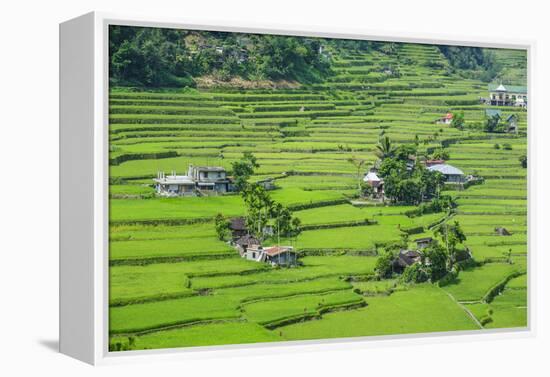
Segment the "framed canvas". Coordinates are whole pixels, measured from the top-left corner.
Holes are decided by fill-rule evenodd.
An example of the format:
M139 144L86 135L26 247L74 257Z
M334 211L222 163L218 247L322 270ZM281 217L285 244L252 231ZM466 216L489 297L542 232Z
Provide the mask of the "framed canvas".
M354 344L376 344L371 340L391 342L526 335L532 332L531 290L533 250L529 250L529 142L532 135L530 93L532 43L511 41L455 40L431 36L386 35L346 31L296 30L225 24L216 25L90 13L60 25L60 330L60 351L91 364L171 354L178 358L192 351L221 353Z

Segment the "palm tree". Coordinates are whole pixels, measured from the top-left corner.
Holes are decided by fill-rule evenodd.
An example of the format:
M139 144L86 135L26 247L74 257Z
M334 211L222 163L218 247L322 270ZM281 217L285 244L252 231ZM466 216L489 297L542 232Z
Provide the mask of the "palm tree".
M387 136L383 136L385 137L380 138L379 143L376 145L376 149L375 154L381 159L383 159L392 155L395 149L392 145L390 138Z

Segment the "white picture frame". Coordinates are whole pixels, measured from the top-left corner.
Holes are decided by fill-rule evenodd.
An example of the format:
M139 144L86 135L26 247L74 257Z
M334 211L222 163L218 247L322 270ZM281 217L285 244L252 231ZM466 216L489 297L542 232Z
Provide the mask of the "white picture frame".
M533 90L533 56L535 45L533 41L479 38L475 39L434 35L415 35L358 30L313 29L282 25L262 25L222 22L214 24L197 20L164 19L92 12L60 24L60 352L91 364L104 364L142 360L193 357L229 356L233 355L295 352L299 350L346 349L350 347L377 347L385 344L468 341L480 340L486 337L501 338L535 336L534 288L536 251L532 247L532 228L528 230L528 328L475 331L456 331L445 333L365 337L312 341L298 341L273 343L119 352L109 352L108 347L108 97L108 25L122 25L305 36L486 47L526 49L528 58L528 96ZM533 123L533 100L528 103L528 159L532 161L534 145L532 141L536 133ZM528 174L528 220L534 219L534 201L533 164L529 163Z

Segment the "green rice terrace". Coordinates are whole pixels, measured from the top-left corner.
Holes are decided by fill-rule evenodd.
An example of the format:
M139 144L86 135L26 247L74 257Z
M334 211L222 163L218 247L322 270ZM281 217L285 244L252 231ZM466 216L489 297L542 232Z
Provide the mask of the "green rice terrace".
M488 97L488 82L449 69L449 60L436 46L396 43L391 51L330 48L331 73L316 82L272 88L199 85L195 88L154 89L136 86L113 86L110 92L110 350L145 349L348 337L527 327L527 171L522 161L527 152L527 111L521 107L491 106L479 100ZM198 190L195 195L158 195L154 180L162 172L186 175L189 166L225 168L230 180L236 178L235 165L252 153L256 164L245 184L269 182L268 198L288 210L300 231L283 235L266 235L262 246L290 245L298 258L295 266L275 266L242 257L217 226L252 214L240 192L208 193ZM386 139L396 151L401 146L414 146L414 164L421 165L424 158L441 159L476 179L470 184L442 185L437 193L453 203L446 208L430 208L428 198L415 203L379 198L365 188L363 179L372 167L381 165L380 143ZM452 268L436 278L419 279L425 259L397 273L381 273L381 260L390 254L395 259L401 249L418 250L415 240L430 237L449 251L449 231L459 234ZM525 85L526 54L521 50L495 51L504 81L508 74L513 85ZM486 132L488 108L500 110L501 123L510 115L517 116L517 132ZM436 121L448 114L464 118L461 125ZM272 229L278 225L267 220Z

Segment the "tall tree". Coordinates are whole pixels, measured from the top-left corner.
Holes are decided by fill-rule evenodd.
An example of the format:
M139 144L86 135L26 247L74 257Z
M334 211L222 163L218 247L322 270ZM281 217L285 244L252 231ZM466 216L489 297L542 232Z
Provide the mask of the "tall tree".
M439 226L435 233L437 235L441 236L445 245L448 255L450 256L449 261L450 264L449 269L451 269L456 261L457 245L462 243L466 240L466 236L463 231L458 221L455 221L451 224L445 223Z
M240 160L232 162L232 173L234 178L234 182L235 186L238 191L243 191L246 187L248 183L248 180L255 170L260 166L257 161L256 157L250 152L244 152L242 157Z
M383 159L387 157L391 157L395 149L392 144L391 139L387 136L383 136L379 141L380 142L376 145L376 149L375 153L378 158Z

